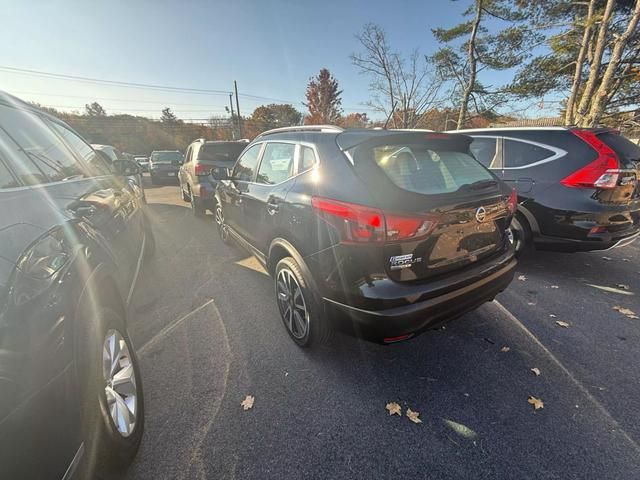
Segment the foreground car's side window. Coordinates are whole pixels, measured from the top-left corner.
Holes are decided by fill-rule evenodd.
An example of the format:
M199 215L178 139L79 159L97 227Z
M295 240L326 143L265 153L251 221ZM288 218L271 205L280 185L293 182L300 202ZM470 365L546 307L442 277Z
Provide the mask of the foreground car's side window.
M298 169L298 173L301 173L311 168L315 165L316 161L316 156L313 149L309 147L305 146L301 146L300 163Z
M17 181L8 169L4 163L0 159L0 189L11 188L17 187L18 185Z
M266 146L259 169L256 182L266 184L276 184L284 181L291 177L294 173L295 144L269 142Z
M30 112L8 106L0 105L0 112L1 125L3 130L11 140L11 145L7 146L10 155L10 159L23 183L30 185L67 180L79 176L86 176L86 170L84 165L80 164L56 134L44 124L42 118Z
M243 181L252 181L254 176L255 170L257 166L260 150L263 144L256 144L248 149L239 159L234 168L232 176L234 180Z
M47 120L45 121L62 137L65 142L83 158L90 170L90 173L96 176L107 175L111 173L109 166L102 156L98 155L88 144L72 131L58 123Z

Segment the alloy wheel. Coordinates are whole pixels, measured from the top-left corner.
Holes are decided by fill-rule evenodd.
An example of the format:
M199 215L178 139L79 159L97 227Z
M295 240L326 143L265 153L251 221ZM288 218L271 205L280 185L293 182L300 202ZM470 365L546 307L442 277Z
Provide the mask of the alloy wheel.
M309 327L309 314L302 290L295 276L290 270L284 268L277 274L276 285L276 292L279 309L282 317L288 330L295 338L300 339L304 338L307 334Z
M132 434L136 426L137 404L138 396L135 372L127 343L119 331L111 329L107 332L103 346L103 373L105 384L105 391L107 402L107 407L112 420L118 431L124 438Z
M223 242L227 242L229 233L226 225L224 220L224 216L221 205L217 205L215 210L215 214L214 216L216 224L217 224L220 236Z

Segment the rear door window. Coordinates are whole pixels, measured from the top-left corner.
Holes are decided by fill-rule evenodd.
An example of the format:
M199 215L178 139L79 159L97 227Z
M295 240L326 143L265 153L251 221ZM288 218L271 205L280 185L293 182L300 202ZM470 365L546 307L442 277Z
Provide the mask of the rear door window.
M23 183L30 185L68 180L80 176L86 176L87 172L86 167L79 162L56 134L46 125L41 117L31 112L7 106L0 105L0 123L2 130L11 138L12 144L9 148L11 159Z
M473 141L470 146L470 150L474 157L487 168L495 169L499 169L502 167L499 153L498 144L499 143L497 138L487 137L474 137Z
M281 183L294 175L294 168L295 144L270 142L266 145L256 180L258 183L271 184Z
M486 181L495 181L495 177L469 154L460 151L448 150L432 147L427 144L406 144L404 145L384 145L371 148L370 153L378 166L395 185L407 191L423 194L442 194L455 192L462 188ZM362 152L355 157L362 159Z
M300 174L305 171L308 170L314 166L316 162L316 158L314 150L310 147L306 146L301 146L300 160L300 164L298 168Z
M514 168L525 167L530 165L553 157L556 153L553 151L531 143L512 139L504 138L504 168Z
M623 164L624 168L640 168L640 147L622 136L611 132L608 132L598 135L598 138L610 147L617 155Z

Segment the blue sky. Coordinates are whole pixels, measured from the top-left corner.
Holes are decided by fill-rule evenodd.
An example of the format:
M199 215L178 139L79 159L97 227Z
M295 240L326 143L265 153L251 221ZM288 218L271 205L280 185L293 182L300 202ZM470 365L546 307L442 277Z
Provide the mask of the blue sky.
M323 67L329 68L343 88L343 105L345 112L362 111L369 96L367 79L350 63L349 55L360 48L354 36L367 21L377 23L386 30L393 48L406 54L415 48L428 55L437 48L430 29L439 26L452 26L459 22L468 1L419 1L253 0L215 1L115 0L100 2L91 0L71 1L0 0L2 27L0 31L0 65L71 75L129 82L229 91L237 79L240 93L270 98L262 99L240 96L241 112L246 115L259 105L276 99L289 101L302 111L306 81ZM88 101L98 100L110 114L121 112L157 117L164 106L170 106L182 118L206 118L213 114L223 114L229 96L173 93L110 86L25 75L0 71L0 88L22 98L65 109L81 109ZM504 72L484 79L485 83L499 83L510 78Z

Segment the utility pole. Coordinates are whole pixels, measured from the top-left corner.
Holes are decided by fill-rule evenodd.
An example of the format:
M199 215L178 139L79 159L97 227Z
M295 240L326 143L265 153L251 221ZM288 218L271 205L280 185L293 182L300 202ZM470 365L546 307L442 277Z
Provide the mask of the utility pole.
M238 97L238 94L237 83L234 79L234 87L235 93L236 107L238 118L238 123L239 137L242 138L242 128L240 112Z
M234 119L235 113L234 115L233 98L233 94L229 93L230 108L231 114L231 123L232 139L236 140L235 129L235 123Z

